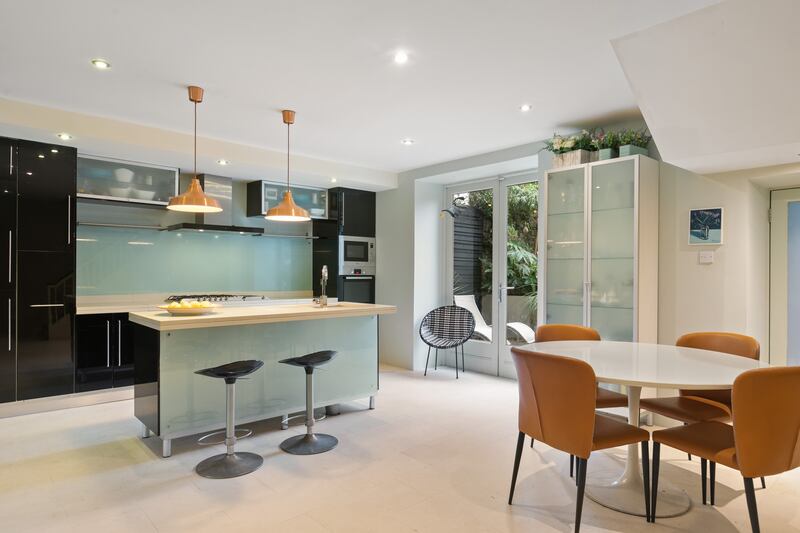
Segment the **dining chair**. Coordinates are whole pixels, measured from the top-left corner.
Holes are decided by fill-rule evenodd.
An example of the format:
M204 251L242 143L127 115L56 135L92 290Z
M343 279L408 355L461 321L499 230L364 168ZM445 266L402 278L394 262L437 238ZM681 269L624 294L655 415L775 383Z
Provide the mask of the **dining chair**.
M419 332L420 338L428 347L424 376L427 374L431 348L435 348L435 369L438 369L438 349L455 349L455 361L456 379L458 379L458 348L461 347L462 359L462 371L465 371L465 364L464 345L470 338L475 330L475 322L468 310L454 305L439 307L427 313L421 322Z
M650 522L649 467L649 433L642 429L613 419L595 411L597 383L594 371L588 363L571 358L511 348L512 356L517 373L519 390L518 437L508 503L512 504L524 441L526 435L577 458L577 494L575 518L575 532L579 532L588 461L591 452L631 444L641 443L644 480L644 505L646 518Z
M544 324L537 327L536 334L536 342L563 341L600 341L601 337L598 331L593 328L569 324ZM596 408L628 407L628 399L626 395L597 386L596 399ZM570 477L573 477L574 463L574 456L570 455ZM534 444L532 439L531 448Z
M713 501L714 482L713 478L714 466L718 463L740 471L743 478L752 531L756 533L760 531L753 478L779 474L800 467L800 409L797 402L797 392L800 388L800 367L776 367L750 370L739 375L733 384L732 397L732 425L716 421L705 421L653 432L653 481L651 515L654 521L657 502L660 452L661 444L698 456L712 464L711 492Z
M731 416L731 390L680 390L678 396L658 398L640 399L640 408L687 424L704 421L730 422ZM752 337L736 333L718 332L696 332L683 335L676 342L676 346L715 351L755 359L760 356L760 346L757 340ZM762 487L765 488L765 480L761 478ZM691 453L687 458L691 461Z

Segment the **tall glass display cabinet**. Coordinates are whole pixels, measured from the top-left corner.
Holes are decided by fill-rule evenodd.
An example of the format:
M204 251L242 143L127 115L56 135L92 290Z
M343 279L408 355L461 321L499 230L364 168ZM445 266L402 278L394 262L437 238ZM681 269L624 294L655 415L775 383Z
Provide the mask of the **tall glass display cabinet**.
M657 342L658 266L658 195L659 163L648 157L637 155L547 171L541 186L539 233L540 237L539 278L539 323L564 323L590 326L598 330L604 340Z

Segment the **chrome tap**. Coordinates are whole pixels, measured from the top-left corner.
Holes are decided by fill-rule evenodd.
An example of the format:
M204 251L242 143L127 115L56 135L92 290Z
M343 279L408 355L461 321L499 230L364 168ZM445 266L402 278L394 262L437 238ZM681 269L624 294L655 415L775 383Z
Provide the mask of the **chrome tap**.
M323 265L321 273L321 294L319 300L320 307L327 307L328 304L326 292L326 288L328 279L328 272L327 265Z

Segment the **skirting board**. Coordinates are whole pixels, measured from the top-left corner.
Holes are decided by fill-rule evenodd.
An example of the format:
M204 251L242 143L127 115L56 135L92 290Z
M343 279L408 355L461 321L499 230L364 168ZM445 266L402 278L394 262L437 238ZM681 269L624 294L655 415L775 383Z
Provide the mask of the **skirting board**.
M98 391L93 391L45 398L41 398L0 404L0 418L5 418L64 409L133 399L133 387L129 386Z

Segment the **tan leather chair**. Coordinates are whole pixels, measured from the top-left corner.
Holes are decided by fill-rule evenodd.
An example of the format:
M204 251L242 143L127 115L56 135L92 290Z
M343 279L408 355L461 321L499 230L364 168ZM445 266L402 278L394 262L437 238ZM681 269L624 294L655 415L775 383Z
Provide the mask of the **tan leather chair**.
M760 532L753 478L781 473L800 466L800 409L798 405L797 392L800 388L800 367L778 367L751 370L743 373L734 381L732 396L732 426L718 421L707 421L653 432L654 447L652 516L654 516L657 502L660 449L661 443L700 457L711 462L712 479L711 484L713 501L714 475L714 465L718 463L740 471L743 477L752 530L756 533Z
M519 431L508 505L512 503L525 435L529 436L559 450L569 453L577 458L577 472L576 477L578 486L575 521L575 531L579 532L588 459L593 451L641 442L644 479L645 516L650 520L649 481L649 433L642 429L613 419L595 412L596 398L596 377L591 365L576 359L512 348L512 356L518 376L519 398Z
M679 396L671 397L641 399L639 408L680 421L686 424L704 421L729 422L731 417L731 390L679 390ZM717 351L754 359L759 358L760 348L758 341L752 337L735 333L717 332L697 332L683 335L675 342L677 346ZM762 478L762 487L766 483Z
M584 340L597 341L601 340L599 333L593 328L567 324L547 324L538 326L536 333L535 342L566 341L575 341ZM597 394L596 408L627 407L628 403L628 399L626 395L598 387Z

